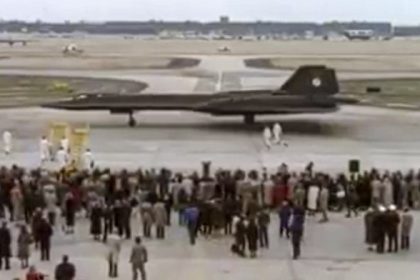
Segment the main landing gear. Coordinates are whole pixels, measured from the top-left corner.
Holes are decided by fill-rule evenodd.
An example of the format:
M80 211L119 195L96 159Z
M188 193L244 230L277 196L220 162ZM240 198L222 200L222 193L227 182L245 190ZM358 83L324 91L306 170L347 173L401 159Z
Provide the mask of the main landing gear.
M244 123L248 125L251 125L255 123L255 116L252 114L248 114L244 115Z
M131 127L135 127L136 125L136 121L133 115L133 112L130 112L129 114L129 118L128 125Z

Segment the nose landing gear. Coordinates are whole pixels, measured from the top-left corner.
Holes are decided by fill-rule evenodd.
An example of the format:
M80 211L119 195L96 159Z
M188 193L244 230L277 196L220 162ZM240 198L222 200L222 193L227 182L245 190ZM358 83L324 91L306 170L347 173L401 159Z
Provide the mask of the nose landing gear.
M136 125L136 121L133 115L133 112L130 112L129 115L129 119L128 123L129 127L135 127Z
M255 123L255 116L252 114L248 114L244 115L244 123L248 125L251 125Z

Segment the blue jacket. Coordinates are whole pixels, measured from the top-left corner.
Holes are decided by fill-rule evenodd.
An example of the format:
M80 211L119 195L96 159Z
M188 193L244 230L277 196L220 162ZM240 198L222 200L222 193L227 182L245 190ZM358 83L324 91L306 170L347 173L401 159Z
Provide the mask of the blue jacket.
M280 221L282 224L287 223L288 223L291 215L291 207L289 206L283 206L285 207L281 207L278 213L279 215Z
M199 215L199 210L197 207L193 206L191 207L187 207L189 208L184 209L184 218L187 223L197 223Z
M303 209L299 208L295 208L293 211L293 214L291 219L290 230L293 231L302 231L304 230L305 216L305 212Z

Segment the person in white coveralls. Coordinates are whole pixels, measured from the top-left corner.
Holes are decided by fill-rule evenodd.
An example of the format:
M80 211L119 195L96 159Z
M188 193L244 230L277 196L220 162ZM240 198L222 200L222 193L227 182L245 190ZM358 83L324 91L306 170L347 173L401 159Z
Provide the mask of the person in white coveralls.
M3 136L4 152L7 156L8 155L11 153L12 147L12 135L10 131L7 130L3 132Z
M68 163L69 158L67 153L64 149L63 147L60 147L57 153L56 157L57 163L58 161L58 166L60 170L66 167Z
M60 145L64 150L65 151L68 153L69 151L69 141L67 137L63 136L61 140L60 141Z
M93 169L94 165L94 160L93 155L90 149L88 147L84 153L82 159L83 169L85 170L89 170Z
M263 139L264 143L267 148L267 149L271 149L272 144L271 140L272 142L272 134L271 130L267 125L264 129L263 134Z
M50 160L51 159L50 150L50 144L48 140L45 136L43 136L40 141L40 154L41 162L45 162Z
M283 130L281 125L278 122L273 125L272 132L274 140L274 144L280 144L285 146L289 146L288 145L283 139Z

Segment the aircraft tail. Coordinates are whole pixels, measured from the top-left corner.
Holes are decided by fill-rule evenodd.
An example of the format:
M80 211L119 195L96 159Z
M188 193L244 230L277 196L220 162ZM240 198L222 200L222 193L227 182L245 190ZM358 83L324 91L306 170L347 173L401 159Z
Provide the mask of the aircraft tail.
M339 87L335 71L334 69L328 68L325 66L301 66L283 85L280 89L280 91L285 91L291 94L305 95L320 94L327 95L331 95L335 94L339 92Z

